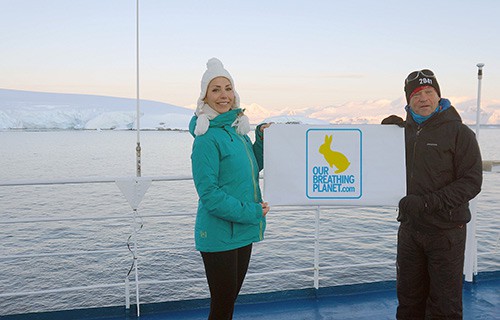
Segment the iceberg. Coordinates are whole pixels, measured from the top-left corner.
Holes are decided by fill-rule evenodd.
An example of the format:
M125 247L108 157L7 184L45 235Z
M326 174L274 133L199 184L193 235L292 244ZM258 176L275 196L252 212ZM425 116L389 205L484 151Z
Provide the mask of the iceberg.
M51 93L0 89L0 130L11 129L56 130L77 130L81 129L96 130L107 129L128 130L136 128L136 99L91 95ZM187 130L193 111L189 109L160 102L148 100L140 100L140 128L152 130Z

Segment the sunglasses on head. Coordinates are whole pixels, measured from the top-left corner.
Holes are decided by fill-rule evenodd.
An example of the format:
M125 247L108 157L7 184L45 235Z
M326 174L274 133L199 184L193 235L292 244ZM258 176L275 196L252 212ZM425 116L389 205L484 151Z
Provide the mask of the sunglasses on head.
M427 69L425 69L418 71L414 71L410 73L407 77L405 81L405 84L408 84L408 82L412 81L418 78L420 74L421 74L426 77L430 78L434 78L435 76L433 72L431 70Z

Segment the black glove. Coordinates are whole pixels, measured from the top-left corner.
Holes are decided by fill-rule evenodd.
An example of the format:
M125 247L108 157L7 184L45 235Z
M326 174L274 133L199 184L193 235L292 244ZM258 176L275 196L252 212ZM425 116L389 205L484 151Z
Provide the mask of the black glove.
M399 202L399 213L397 219L399 221L404 221L406 217L412 220L416 219L426 211L427 205L425 200L423 196L420 196L411 194L402 198Z
M382 120L381 124L394 124L399 126L400 127L405 127L405 121L400 117L396 115L390 115Z

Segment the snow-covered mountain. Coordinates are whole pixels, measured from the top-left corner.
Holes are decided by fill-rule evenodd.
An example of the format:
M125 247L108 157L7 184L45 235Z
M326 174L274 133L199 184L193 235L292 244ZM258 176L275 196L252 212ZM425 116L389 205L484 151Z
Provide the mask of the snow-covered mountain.
M406 114L404 107L406 103L404 96L394 100L383 99L363 101L352 101L337 105L332 105L324 107L310 107L299 109L290 109L286 108L278 111L272 111L266 110L260 106L254 104L250 105L241 105L246 109L245 113L256 123L263 121L269 121L270 118L279 116L296 117L300 117L304 119L315 119L324 121L333 124L378 124L387 116L393 114L398 115L404 118ZM449 98L460 114L465 124L476 124L476 99L471 99L455 97ZM500 125L500 101L484 101L481 108L481 124Z
M136 127L136 100L132 99L92 95L49 93L0 89L0 129L132 129ZM141 129L186 129L193 114L192 110L159 102L147 100L140 100L141 113L140 124Z
M5 129L136 129L136 99L90 95L50 93L0 89L0 130ZM404 106L406 101L401 97L395 100L380 99L376 100L351 102L323 107L312 107L297 109L270 110L256 104L240 104L253 125L264 121L318 124L324 123L339 124L376 124L389 115L394 114L405 117ZM190 120L194 112L194 106L181 107L159 102L142 99L140 104L141 110L140 125L141 129L161 130L166 129L187 129ZM473 125L476 121L476 100L464 98L450 98L453 104L457 108L465 123ZM500 101L487 101L482 105L481 124L500 124Z

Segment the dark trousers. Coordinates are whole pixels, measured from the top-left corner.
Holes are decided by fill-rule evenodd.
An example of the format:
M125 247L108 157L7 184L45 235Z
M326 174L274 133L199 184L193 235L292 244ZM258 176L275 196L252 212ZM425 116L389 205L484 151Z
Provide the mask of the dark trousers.
M206 276L210 291L211 298L209 320L227 320L232 319L235 302L243 283L245 276L247 272L252 250L252 244L244 247L228 251L218 252L201 252L205 268Z
M463 228L452 229L433 234L427 234L414 230L410 227L400 226L398 233L397 258L397 294L398 298L397 319L462 319L462 294L463 272L466 229L464 224Z

